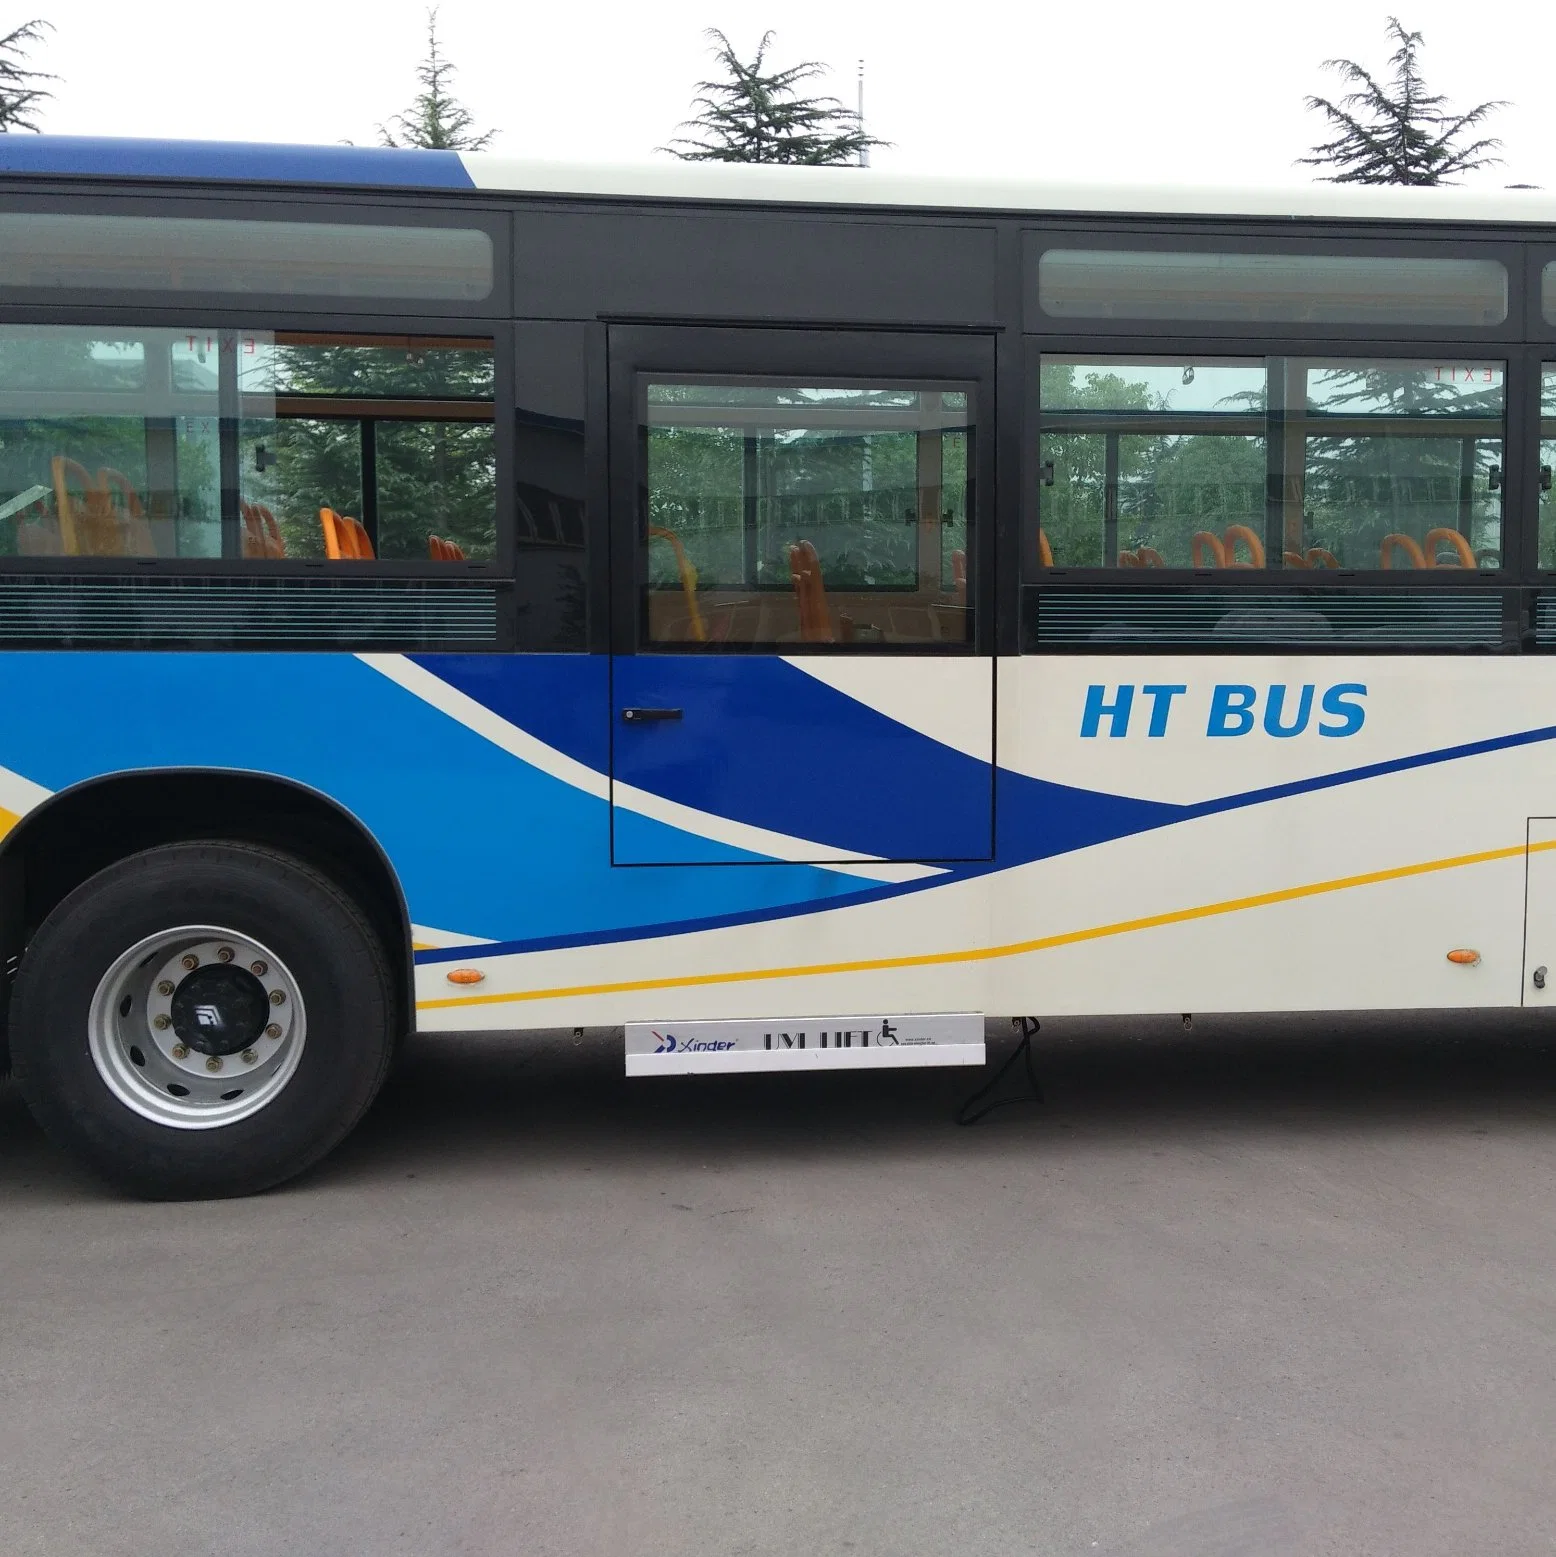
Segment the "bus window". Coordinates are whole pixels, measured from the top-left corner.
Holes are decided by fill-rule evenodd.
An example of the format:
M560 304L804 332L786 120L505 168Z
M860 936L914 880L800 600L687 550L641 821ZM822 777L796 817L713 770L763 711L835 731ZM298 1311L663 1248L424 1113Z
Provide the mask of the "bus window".
M888 644L972 643L969 580L972 390L961 386L819 386L736 380L697 382L660 380L643 384L640 412L644 466L642 642L654 646L826 644L857 649Z
M360 525L336 528L335 552L342 551L341 532L367 544L366 556L384 560L491 561L495 554L494 354L490 339L366 336L297 332L249 332L239 339L239 387L242 399L239 465L247 555L259 555L249 534L258 509L262 536L270 534L272 515L286 557L331 557L330 521L320 519L322 509Z
M1505 363L1476 360L1321 358L1077 358L1048 355L1040 361L1039 554L1045 567L1125 569L1256 569L1410 571L1432 568L1493 569L1501 567Z
M1556 428L1556 364L1545 364L1542 373L1541 426L1538 491L1539 495L1539 566L1543 569L1556 569L1556 489ZM1552 276L1553 270L1548 268L1547 275Z
M216 354L179 353L186 332L167 329L0 325L0 514L0 556L217 556L221 555L220 404Z
M1286 476L1284 525L1289 559L1324 554L1346 569L1497 568L1501 565L1505 370L1502 362L1332 359L1285 363L1291 405L1304 409L1286 423L1291 447Z
M319 558L487 562L495 553L495 464L492 342L475 340L190 329L12 325L0 329L0 555L270 562Z
M1541 302L1543 318L1547 323L1556 325L1556 260L1545 264L1542 271Z
M1265 362L1256 360L1136 358L1128 361L1044 356L1041 367L1042 539L1052 566L1066 568L1263 566L1266 475Z

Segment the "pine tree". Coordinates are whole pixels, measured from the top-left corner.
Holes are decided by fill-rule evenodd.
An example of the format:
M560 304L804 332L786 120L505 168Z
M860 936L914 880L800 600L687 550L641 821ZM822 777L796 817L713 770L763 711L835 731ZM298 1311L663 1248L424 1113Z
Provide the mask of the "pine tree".
M437 31L438 8L434 6L427 13L427 55L416 70L422 89L409 108L378 128L384 146L479 151L487 148L497 131L476 132L474 118L448 87L457 69L440 52Z
M857 114L832 97L802 97L797 88L827 71L820 61L807 61L784 69L768 70L766 56L774 34L765 32L750 63L741 61L723 32L710 28L707 34L716 63L725 72L721 79L700 81L692 106L700 112L678 128L696 132L696 138L680 137L661 149L689 161L825 165L854 164L867 148L890 144L866 134Z
M1320 96L1307 96L1306 107L1322 114L1335 134L1299 163L1336 170L1322 175L1323 181L1372 184L1435 185L1453 181L1454 176L1499 163L1500 140L1486 136L1464 145L1461 138L1507 104L1501 100L1485 102L1462 114L1448 111L1444 95L1427 93L1417 56L1424 40L1420 32L1407 32L1395 17L1388 18L1387 36L1397 46L1390 60L1392 80L1384 86L1360 64L1346 59L1325 60L1323 69L1336 71L1344 82L1356 88L1336 102Z
M53 30L52 24L40 19L32 19L20 25L0 39L0 133L18 130L37 131L36 115L44 102L52 97L52 93L38 83L58 78L48 73L31 70L26 65L31 46L42 41L44 32Z

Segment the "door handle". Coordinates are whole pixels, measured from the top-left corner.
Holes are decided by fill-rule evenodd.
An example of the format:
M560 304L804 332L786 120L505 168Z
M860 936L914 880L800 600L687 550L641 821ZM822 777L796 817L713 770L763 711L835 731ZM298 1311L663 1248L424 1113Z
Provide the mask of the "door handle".
M1547 975L1547 969L1543 964L1535 969L1532 975L1532 981L1536 989L1544 989L1546 985Z
M622 722L632 724L681 720L683 716L682 708L662 707L626 707L621 710Z

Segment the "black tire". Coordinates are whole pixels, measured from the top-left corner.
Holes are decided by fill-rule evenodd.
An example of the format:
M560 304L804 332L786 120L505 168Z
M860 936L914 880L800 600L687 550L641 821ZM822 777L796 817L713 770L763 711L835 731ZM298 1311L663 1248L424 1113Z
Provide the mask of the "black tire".
M149 1199L203 1199L256 1193L301 1173L337 1145L365 1113L386 1076L396 1044L396 989L382 946L362 911L336 884L304 863L276 851L230 841L161 846L126 858L86 881L54 909L27 946L13 991L9 1025L14 1069L24 1097L42 1128L53 1140L117 1187ZM291 1078L256 1114L212 1128L179 1128L141 1115L111 1091L92 1056L88 1035L90 1003L107 970L142 939L188 923L221 926L269 946L290 971L307 1012L307 1036Z

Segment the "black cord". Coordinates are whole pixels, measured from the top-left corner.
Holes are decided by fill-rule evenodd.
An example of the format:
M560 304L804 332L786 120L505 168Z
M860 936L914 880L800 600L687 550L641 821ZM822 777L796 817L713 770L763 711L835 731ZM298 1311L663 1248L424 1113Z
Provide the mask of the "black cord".
M1021 1103L1044 1103L1044 1094L1035 1072L1032 1051L1032 1040L1039 1030L1039 1021L1032 1017L1016 1018L1022 1034L1020 1042L992 1079L966 1099L957 1112L956 1123L960 1126L971 1126L1000 1107ZM1023 1061L1029 1092L985 1102L1019 1060Z

